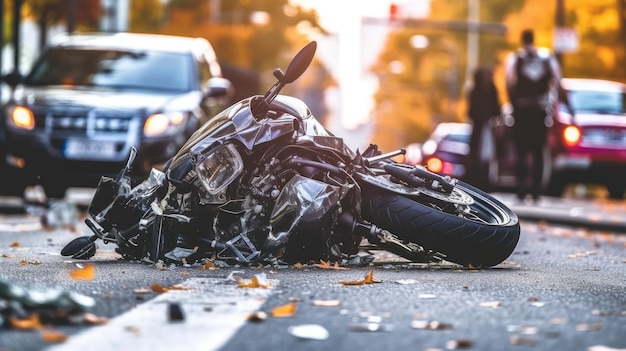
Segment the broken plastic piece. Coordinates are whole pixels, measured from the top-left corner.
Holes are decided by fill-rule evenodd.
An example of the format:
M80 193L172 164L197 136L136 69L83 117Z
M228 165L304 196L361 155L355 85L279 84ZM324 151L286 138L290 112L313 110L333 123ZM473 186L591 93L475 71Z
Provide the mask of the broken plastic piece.
M329 333L327 329L320 325L314 324L303 324L301 325L291 326L288 328L288 332L296 337L304 339L321 340L325 340L329 338Z

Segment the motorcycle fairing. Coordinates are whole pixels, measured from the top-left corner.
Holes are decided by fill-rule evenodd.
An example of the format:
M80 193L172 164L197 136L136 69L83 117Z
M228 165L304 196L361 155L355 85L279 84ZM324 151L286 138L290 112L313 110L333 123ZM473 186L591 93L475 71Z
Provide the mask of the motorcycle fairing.
M284 246L289 242L291 244L286 253L304 260L310 257L319 257L319 253L328 251L319 245L324 245L331 234L337 208L341 199L342 188L298 175L296 175L285 185L277 199L270 217L270 230L263 246L263 251L268 253Z

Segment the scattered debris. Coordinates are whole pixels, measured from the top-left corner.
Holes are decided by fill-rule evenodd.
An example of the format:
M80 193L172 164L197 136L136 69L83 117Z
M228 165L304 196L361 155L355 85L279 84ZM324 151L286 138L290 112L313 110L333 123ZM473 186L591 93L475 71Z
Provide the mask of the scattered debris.
M580 324L576 326L576 330L579 331L583 332L586 331L597 331L602 329L603 325L600 323L594 323L592 324Z
M168 304L167 311L167 317L168 321L173 322L180 322L185 320L185 316L182 307L179 303L174 303L172 302Z
M329 338L329 333L327 329L320 325L314 324L304 324L300 325L290 326L287 331L292 335L299 338L304 339L321 340L325 340Z
M481 307L494 308L496 308L501 306L501 302L497 301L490 301L488 302L482 302L478 305Z
M266 312L261 311L257 311L252 313L248 316L247 320L253 322L261 322L266 320L268 316Z
M428 330L439 330L452 329L452 325L448 323L444 323L436 321L418 320L413 320L411 323L411 328L415 329Z
M417 284L418 282L417 280L411 279L400 279L402 280L398 280L395 282L401 285L410 285Z
M471 340L463 339L459 339L461 340L451 340L446 343L446 348L450 350L463 349L471 348L473 344Z
M380 323L365 322L363 323L354 323L350 325L350 330L357 332L385 332L393 330L393 325Z
M314 306L331 307L339 306L341 305L341 301L339 300L314 300L313 303Z
M534 338L524 337L515 336L511 336L509 339L509 343L512 345L529 346L536 346L538 342L538 340Z
M85 313L87 309L94 306L96 302L93 298L75 293L55 289L41 290L33 290L27 289L0 279L0 301L4 302L0 304L0 327L9 327L24 330L41 330L44 325L59 323L74 323L82 321L79 317Z
M49 207L41 214L41 225L45 228L51 229L58 228L67 228L71 230L75 230L75 225L78 221L78 210L76 205L65 201L50 201Z

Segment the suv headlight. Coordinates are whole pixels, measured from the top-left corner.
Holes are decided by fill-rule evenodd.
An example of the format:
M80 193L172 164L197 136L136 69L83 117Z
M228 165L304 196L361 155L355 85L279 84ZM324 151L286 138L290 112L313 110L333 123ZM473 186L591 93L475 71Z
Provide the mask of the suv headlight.
M33 112L29 108L22 106L15 106L9 110L9 118L10 124L18 128L23 129L32 130L35 126L35 120Z
M211 194L218 194L225 190L243 171L243 162L239 153L233 144L224 144L214 150L203 160L196 165L196 171L199 179L207 191Z
M151 137L168 134L172 134L186 121L187 114L182 112L165 112L163 113L158 113L150 115L146 120L144 127L144 136Z

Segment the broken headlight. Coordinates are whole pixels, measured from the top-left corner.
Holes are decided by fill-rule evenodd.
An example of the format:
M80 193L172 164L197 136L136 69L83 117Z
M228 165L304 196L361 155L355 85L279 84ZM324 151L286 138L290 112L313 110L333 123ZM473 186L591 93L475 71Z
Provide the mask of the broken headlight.
M230 144L225 144L215 149L203 160L196 165L196 171L199 179L206 190L211 194L217 194L222 192L243 172L243 162L239 153L234 145Z

